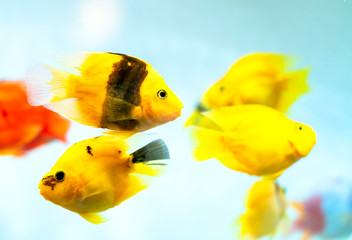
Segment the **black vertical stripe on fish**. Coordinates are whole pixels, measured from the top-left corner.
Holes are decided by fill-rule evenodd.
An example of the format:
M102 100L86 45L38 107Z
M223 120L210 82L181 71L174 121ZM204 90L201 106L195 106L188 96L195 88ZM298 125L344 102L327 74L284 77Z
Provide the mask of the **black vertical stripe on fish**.
M113 64L113 70L109 77L106 88L106 98L103 105L103 112L101 120L101 127L113 129L132 130L140 123L137 120L129 118L134 107L141 104L140 88L148 73L146 63L136 58L121 54L116 54L122 56L121 60ZM116 53L109 53L114 54Z

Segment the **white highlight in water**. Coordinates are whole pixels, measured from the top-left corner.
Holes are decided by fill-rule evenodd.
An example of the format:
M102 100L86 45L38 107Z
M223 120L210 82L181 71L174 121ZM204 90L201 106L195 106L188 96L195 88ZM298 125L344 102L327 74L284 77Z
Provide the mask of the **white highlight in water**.
M112 35L119 29L121 21L121 12L116 1L110 0L87 0L81 2L78 15L79 19L79 27L78 32L80 36L81 40L87 41L93 44L100 44Z

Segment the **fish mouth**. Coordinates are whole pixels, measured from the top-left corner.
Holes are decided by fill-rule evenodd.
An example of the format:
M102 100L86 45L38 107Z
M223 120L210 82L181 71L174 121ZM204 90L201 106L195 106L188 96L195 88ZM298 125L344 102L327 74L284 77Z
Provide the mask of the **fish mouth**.
M50 187L53 191L55 187L58 182L53 175L49 175L49 176L42 178L42 179L38 187L41 191L41 193L43 189L44 191L44 186Z
M182 112L180 108L178 108L174 110L169 116L168 121L172 121L178 118L182 115Z
M182 115L182 108L184 107L180 108L179 108L175 110L175 115L178 117Z

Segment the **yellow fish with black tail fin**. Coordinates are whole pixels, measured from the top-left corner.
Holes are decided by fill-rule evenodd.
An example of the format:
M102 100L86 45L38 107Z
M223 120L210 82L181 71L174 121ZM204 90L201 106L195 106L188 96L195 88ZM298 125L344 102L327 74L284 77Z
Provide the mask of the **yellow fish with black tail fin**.
M160 139L153 141L145 146L130 154L128 144L124 141L113 135L106 135L81 141L73 145L61 156L53 167L42 179L39 185L40 193L44 198L73 212L77 213L89 222L97 224L106 221L101 215L101 212L114 207L149 186L154 177L159 175L165 168L166 162L170 157L166 144Z
M158 72L150 65L144 61L128 55L111 53L95 53L83 52L76 55L59 58L59 69L48 65L43 69L35 69L28 71L26 79L29 103L33 105L42 105L63 115L68 118L89 126L131 133L129 135L155 127L178 118L181 114L182 103L166 84Z
M245 205L246 207L246 212L239 217L240 227L240 239L257 239L269 235L274 236L278 229L280 224L284 220L287 204L285 197L285 190L275 182L271 180L261 180L254 183L249 190Z
M226 74L206 91L192 116L186 121L186 126L195 125L199 122L199 112L201 112L226 106L230 106L248 104L259 104L271 107L281 112L286 112L293 102L309 90L307 79L309 68L305 68L297 71L289 71L293 61L291 57L277 54L263 53L255 53L246 56L234 63Z
M201 116L207 124L202 126L191 126L189 127L194 146L194 155L196 159L201 161L214 158L230 169L246 173L250 175L262 176L270 178L276 178L286 169L301 158L308 155L316 142L316 135L310 126L289 119L282 113L269 107L262 105L254 105L248 104L229 107L225 107L201 113Z

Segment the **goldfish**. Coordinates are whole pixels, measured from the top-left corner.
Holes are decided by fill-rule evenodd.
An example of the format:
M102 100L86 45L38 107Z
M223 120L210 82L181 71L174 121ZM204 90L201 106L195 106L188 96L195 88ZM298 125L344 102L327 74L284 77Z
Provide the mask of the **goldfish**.
M231 106L247 104L259 104L271 107L281 112L286 112L293 102L309 90L307 79L309 68L305 68L297 71L287 71L293 61L291 57L278 54L262 53L255 53L246 56L235 62L224 76L210 87L203 95L196 109L186 123L186 126L195 125L200 121L200 112L211 110L226 106Z
M36 68L28 71L26 79L29 101L33 106L42 105L53 110L70 119L89 126L123 132L134 134L174 120L181 115L182 103L179 99L171 90L157 71L145 61L127 55L115 53L105 53L84 52L58 58L59 68L46 65L44 69Z
M240 216L240 227L241 225L240 237L246 239L257 239L269 235L273 236L276 232L285 215L287 205L285 197L285 190L274 181L265 179L267 180L261 180L254 183L249 190L245 205L246 207L246 212Z
M302 202L292 202L291 205L298 210L299 214L297 219L294 222L292 226L291 233L298 231L303 231L302 240L307 240L315 236L321 237L325 239L335 239L349 236L352 232L352 210L351 206L352 202L352 184L344 179L335 179L334 181L324 184L324 189L314 190L311 195Z
M26 95L25 82L23 81L4 81L0 81L0 155L5 155L9 154L17 156L23 156L31 150L56 139L61 141L66 142L66 135L69 129L70 121L61 117L60 115L41 106L35 107L28 104Z
M206 125L189 127L194 146L194 155L197 160L202 161L213 158L219 160L222 164L231 169L252 175L268 177L277 177L286 169L301 158L308 155L316 142L316 134L310 126L294 121L288 118L282 113L269 107L262 105L254 105L248 104L216 109L202 113L202 118L206 118Z
M129 154L130 149L130 145L128 141L123 140L117 136L111 135L104 135L99 137L87 139L74 144L62 155L48 173L41 180L38 187L42 196L53 203L78 214L89 222L96 224L106 221L102 215L102 212L116 206L149 186L153 177L158 176L163 170L166 164L164 160L170 159L167 146L161 139L155 140L143 147Z

